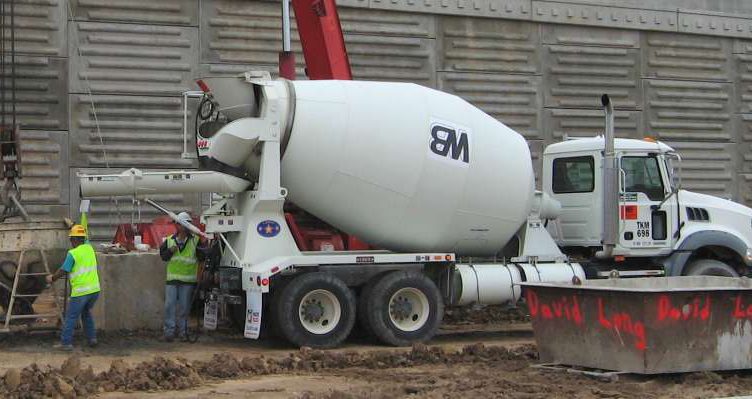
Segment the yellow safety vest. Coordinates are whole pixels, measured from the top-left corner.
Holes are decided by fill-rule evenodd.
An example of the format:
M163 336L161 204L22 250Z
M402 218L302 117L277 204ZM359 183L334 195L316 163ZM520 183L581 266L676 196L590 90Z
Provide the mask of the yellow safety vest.
M166 281L178 281L188 283L197 283L197 277L198 261L196 257L196 251L198 240L196 237L189 237L182 252L173 236L169 236L167 245L169 249L174 246L178 249L173 255L167 265L167 270Z
M89 243L85 243L67 251L74 258L74 263L69 276L71 288L71 297L77 297L100 292L100 284L98 276L96 255L93 247Z

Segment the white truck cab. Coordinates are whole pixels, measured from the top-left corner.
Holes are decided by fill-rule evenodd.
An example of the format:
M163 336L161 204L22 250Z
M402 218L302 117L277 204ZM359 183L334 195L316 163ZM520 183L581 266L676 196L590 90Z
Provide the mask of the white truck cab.
M618 174L618 234L611 256L607 259L598 259L596 254L602 248L604 204L604 136L570 139L549 146L544 150L542 190L561 203L561 214L557 220L552 220L548 225L549 232L565 253L590 263L588 275L604 275L614 268L630 275L746 275L752 262L752 209L728 200L680 189L680 156L670 147L656 140L614 139L614 149Z

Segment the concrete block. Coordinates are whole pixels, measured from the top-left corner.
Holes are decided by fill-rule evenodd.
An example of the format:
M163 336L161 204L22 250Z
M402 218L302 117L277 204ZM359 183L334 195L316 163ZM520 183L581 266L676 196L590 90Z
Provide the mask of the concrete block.
M120 255L97 253L98 269L102 291L93 311L97 328L106 331L146 329L157 330L162 329L166 266L157 253L135 253L120 254Z

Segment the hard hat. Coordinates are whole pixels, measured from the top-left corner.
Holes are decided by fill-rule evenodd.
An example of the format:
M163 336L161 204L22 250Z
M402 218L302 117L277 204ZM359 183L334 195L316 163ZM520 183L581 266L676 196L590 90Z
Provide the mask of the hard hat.
M178 220L185 222L191 223L192 221L192 219L190 215L186 212L180 212L177 216Z
M69 233L69 237L86 237L86 229L81 225L74 225L71 229Z

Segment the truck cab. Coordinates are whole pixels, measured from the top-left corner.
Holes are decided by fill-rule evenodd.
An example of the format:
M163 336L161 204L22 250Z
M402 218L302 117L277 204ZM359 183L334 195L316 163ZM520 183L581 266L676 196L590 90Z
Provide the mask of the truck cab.
M623 275L641 276L654 275L713 275L730 276L747 275L752 261L752 209L731 201L681 189L680 170L681 158L670 146L655 140L615 139L614 146L618 176L618 231L616 243L608 257L599 257L604 229L604 137L569 139L549 146L544 150L542 190L561 203L561 215L548 223L548 230L563 252L585 264L589 277L606 276L616 269Z

